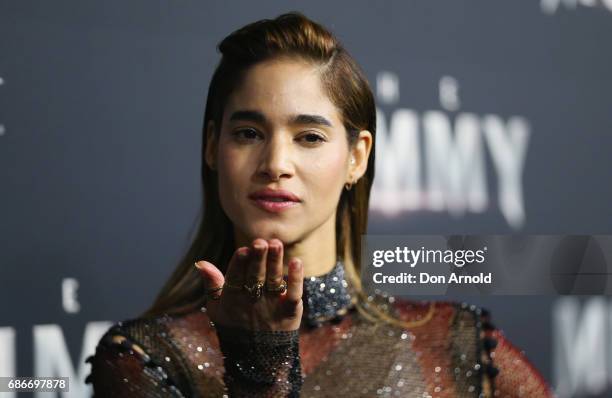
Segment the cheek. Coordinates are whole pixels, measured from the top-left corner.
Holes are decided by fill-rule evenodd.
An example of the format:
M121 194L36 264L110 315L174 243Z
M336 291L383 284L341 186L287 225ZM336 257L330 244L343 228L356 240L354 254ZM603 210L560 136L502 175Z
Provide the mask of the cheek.
M248 168L248 157L239 151L226 148L220 146L218 154L218 161L217 166L219 190L223 201L232 200L236 200L240 195L240 189L247 186L245 179L248 179L248 174L246 171Z
M331 150L327 153L312 158L306 169L304 174L308 176L310 183L329 194L333 190L335 193L336 188L342 186L346 177L346 154L339 150Z

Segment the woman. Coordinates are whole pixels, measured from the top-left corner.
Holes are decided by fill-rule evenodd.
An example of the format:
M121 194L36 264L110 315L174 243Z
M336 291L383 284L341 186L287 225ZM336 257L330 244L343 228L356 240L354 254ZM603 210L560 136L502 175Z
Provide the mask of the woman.
M420 303L399 300L383 295L365 296L359 283L360 237L366 230L369 193L374 175L375 104L367 80L349 54L326 29L296 12L250 24L226 37L219 46L222 57L210 84L204 119L202 177L205 195L204 217L191 247L151 307L142 317L113 326L99 342L87 382L92 382L96 396L317 397L399 396L408 397L550 396L549 389L536 370L490 323L488 315L482 310L450 302Z

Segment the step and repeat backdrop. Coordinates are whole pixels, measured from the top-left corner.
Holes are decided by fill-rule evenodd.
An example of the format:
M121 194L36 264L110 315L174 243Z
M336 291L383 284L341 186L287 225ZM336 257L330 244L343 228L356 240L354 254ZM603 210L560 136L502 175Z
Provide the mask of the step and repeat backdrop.
M472 234L533 235L612 234L612 50L612 0L504 0L299 2L251 1L12 1L0 0L0 376L70 376L70 392L58 394L63 397L88 397L92 392L83 381L90 369L84 361L110 323L136 316L149 305L187 247L201 210L200 162L201 126L208 83L219 58L215 46L226 34L249 22L297 10L332 29L362 66L375 92L378 112L377 171L371 206L370 234ZM496 325L528 356L561 397L612 397L612 300L605 296L513 296L456 297L491 310Z

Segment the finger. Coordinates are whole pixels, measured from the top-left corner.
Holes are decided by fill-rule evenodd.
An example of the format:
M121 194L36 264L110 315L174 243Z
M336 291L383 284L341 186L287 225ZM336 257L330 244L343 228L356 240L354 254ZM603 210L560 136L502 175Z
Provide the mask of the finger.
M303 292L303 266L301 261L297 258L293 258L288 265L288 288L286 296L286 300L290 302L297 303L301 300Z
M215 266L211 263L206 261L199 261L194 263L195 264L203 278L205 286L207 293L211 299L217 298L221 296L221 289L224 283L224 277L220 270Z
M225 278L226 282L234 286L242 286L245 282L245 277L246 261L249 256L250 251L248 247L240 247L235 251L230 260L226 271Z
M257 239L252 243L251 247L254 253L249 259L246 274L246 284L251 284L257 281L265 281L266 263L268 248L268 242L263 239Z
M283 281L283 253L284 251L282 242L278 239L272 239L269 243L266 266L266 284L271 288L278 287Z

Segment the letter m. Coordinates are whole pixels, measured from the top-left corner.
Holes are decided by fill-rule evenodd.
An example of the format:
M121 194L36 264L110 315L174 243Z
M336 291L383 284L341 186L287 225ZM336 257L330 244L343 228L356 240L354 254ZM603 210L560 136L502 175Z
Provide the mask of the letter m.
M89 371L89 364L85 364L85 358L94 353L97 343L106 330L111 326L111 322L92 322L87 324L84 335L83 343L77 369L73 365L64 338L62 330L58 325L51 324L47 325L37 325L33 327L35 376L40 377L69 377L69 392L62 393L62 397L77 397L92 396L91 387L83 382ZM48 396L48 393L39 393L40 396Z

